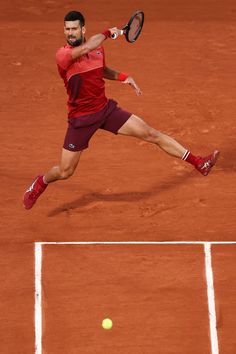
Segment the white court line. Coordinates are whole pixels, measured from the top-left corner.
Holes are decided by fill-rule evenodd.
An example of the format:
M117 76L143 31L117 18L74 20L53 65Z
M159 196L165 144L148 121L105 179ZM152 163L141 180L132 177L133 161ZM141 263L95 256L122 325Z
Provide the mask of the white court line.
M214 288L213 271L212 266L211 247L211 243L205 243L204 247L205 257L205 268L207 284L208 309L209 315L210 334L211 344L211 353L214 354L219 354L219 347L218 343L217 326L216 316L215 297Z
M35 244L44 245L164 245L186 245L184 244L194 245L198 244L199 245L204 245L208 243L212 245L223 245L236 244L236 241L209 241L211 242L205 241L87 241L83 241L75 242L77 241L66 242L58 241L52 242L48 242L44 241L46 242L35 242Z
M42 245L36 243L35 246L35 354L42 354L42 278Z
M236 244L236 241L214 241L210 242L202 241L162 241L125 241L121 242L97 241L86 242L80 241L82 242L35 242L35 354L43 354L42 351L42 253L43 245L164 245L203 245L205 254L205 266L207 286L208 306L209 313L210 331L212 354L219 354L218 340L217 335L216 321L215 300L213 280L213 275L211 257L211 245L232 245Z

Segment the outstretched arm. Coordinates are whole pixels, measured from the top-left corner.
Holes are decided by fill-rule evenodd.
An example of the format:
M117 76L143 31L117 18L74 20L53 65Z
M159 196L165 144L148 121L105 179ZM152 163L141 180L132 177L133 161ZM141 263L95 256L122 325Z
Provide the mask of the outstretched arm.
M112 69L106 66L104 68L104 72L103 76L105 79L114 80L118 80L118 78L119 72Z
M132 77L125 73L121 73L106 66L104 68L104 73L103 75L105 79L113 80L117 80L129 85L134 88L135 91L137 95L141 95L141 91L140 89Z

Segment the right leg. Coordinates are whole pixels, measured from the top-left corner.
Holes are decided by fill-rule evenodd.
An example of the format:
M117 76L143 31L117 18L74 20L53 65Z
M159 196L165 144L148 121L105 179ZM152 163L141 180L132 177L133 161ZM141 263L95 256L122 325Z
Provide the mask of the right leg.
M48 184L58 180L62 180L67 179L72 176L79 162L82 151L73 152L63 148L61 158L60 165L53 167L44 175L37 176L37 177L32 184L26 191L24 195L23 202L25 209L31 209L39 197L45 190Z
M71 175L72 176L79 162L82 151L75 151L77 152L67 150L63 148L62 151L61 160L59 165L53 167L46 173L45 174L43 178L45 183L48 184L58 180L68 179Z
M102 110L96 117L95 114L86 117L86 125L82 124L81 120L76 118L69 118L69 122L68 127L64 141L61 157L59 165L53 167L43 176L38 176L33 183L24 194L24 205L26 209L32 208L38 198L44 191L49 183L52 183L58 180L62 180L67 179L72 176L79 162L82 151L88 147L89 141L93 135L103 122L103 116L104 112Z

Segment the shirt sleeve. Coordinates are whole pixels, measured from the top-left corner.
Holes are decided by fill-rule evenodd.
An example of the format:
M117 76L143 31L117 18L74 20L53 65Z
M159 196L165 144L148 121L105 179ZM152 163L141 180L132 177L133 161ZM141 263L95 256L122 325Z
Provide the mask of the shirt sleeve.
M71 55L72 48L67 48L61 47L56 53L56 62L58 66L64 70L67 70L69 67L73 62L72 53Z

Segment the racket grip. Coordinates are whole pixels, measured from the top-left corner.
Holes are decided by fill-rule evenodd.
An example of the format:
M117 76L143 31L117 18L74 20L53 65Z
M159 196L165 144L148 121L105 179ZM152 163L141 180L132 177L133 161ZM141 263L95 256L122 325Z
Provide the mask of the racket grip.
M111 36L112 39L115 39L119 36L115 33L113 33ZM121 29L121 34L119 35L123 35L124 33L123 29L122 31Z

